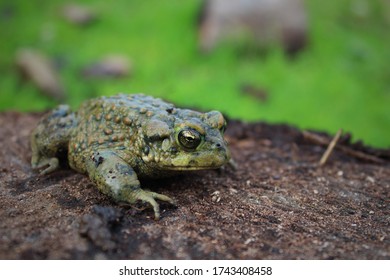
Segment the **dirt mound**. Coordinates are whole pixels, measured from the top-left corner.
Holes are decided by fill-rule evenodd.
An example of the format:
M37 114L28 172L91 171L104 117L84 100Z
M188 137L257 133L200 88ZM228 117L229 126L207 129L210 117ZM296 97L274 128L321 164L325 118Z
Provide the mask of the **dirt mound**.
M305 139L301 131L287 126L269 125L261 123L253 124L231 121L227 133L233 156L237 164L237 170L230 168L189 173L178 177L160 180L142 182L142 186L177 199L178 208L161 203L161 221L153 221L153 211L140 204L133 207L118 205L97 190L86 176L65 169L46 176L39 176L31 170L30 163L29 133L38 121L38 114L0 113L0 244L0 259L390 259L390 171L389 152L344 143L346 147L376 157L378 162L369 162L370 158L354 157L342 150L334 150L325 166L317 167L318 162L326 148Z

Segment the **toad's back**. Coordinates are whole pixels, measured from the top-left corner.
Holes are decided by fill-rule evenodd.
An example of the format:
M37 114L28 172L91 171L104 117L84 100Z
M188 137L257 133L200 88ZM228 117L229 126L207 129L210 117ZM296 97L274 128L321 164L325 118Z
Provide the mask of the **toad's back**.
M99 149L113 149L124 152L131 162L142 154L140 149L144 148L144 129L151 118L156 118L162 120L164 124L173 125L175 117L171 115L174 110L174 105L152 97L141 94L128 95L124 94L120 94L112 97L101 97L84 102L76 114L78 125L72 134L69 145L69 162L72 167L80 172L85 172L85 157L89 155L90 151L99 147Z

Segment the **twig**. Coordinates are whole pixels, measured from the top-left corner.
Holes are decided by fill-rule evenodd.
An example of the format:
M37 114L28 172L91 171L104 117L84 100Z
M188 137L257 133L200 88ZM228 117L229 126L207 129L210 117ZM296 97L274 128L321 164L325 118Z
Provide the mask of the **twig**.
M342 133L342 129L339 129L338 131L330 143L327 149L323 155L319 163L320 166L323 166L327 161L332 152L336 145Z
M372 155L367 154L363 152L354 150L352 148L342 145L338 145L334 147L346 154L356 158L362 160L368 161L380 164L383 164L385 161L379 158ZM314 143L321 145L327 146L329 141L328 139L317 134L312 133L307 131L303 131L303 135L305 139Z

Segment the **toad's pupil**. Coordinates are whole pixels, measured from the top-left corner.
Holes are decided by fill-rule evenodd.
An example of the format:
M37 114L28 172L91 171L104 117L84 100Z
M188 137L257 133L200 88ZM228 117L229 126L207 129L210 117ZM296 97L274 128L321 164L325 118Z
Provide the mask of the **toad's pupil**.
M194 149L200 144L201 140L199 133L195 130L191 129L186 129L188 130L182 130L179 134L179 141L182 146L188 149Z

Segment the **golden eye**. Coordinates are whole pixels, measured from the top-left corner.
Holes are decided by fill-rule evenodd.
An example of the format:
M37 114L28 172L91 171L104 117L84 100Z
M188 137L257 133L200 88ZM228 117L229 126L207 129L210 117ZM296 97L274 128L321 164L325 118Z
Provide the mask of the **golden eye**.
M178 140L181 145L185 148L188 149L193 150L197 148L201 142L202 138L201 134L197 131L193 129L189 128L187 128L182 130L181 130L178 135Z

